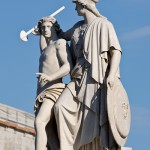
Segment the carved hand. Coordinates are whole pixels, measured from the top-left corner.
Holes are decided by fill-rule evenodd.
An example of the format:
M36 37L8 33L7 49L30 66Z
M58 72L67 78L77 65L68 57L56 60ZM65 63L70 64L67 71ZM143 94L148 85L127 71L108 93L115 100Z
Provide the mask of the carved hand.
M51 80L50 76L47 75L43 73L37 73L35 74L39 76L39 82L43 81L46 82L50 82Z
M35 35L40 35L39 29L37 25L34 27L34 31L31 33Z
M115 80L115 76L113 75L109 75L107 79L107 86L108 86L112 89L114 85Z

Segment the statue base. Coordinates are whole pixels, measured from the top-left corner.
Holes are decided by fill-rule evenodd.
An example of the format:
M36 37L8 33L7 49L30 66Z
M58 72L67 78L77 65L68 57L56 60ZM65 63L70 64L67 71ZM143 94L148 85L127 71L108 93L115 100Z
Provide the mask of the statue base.
M132 150L132 148L126 147L122 147L118 148L118 150Z

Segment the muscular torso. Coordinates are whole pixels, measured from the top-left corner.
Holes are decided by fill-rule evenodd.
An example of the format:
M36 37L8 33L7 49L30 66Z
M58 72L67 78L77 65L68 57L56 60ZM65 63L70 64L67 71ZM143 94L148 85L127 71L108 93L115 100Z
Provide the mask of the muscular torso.
M39 72L42 73L47 74L45 75L50 75L59 70L61 65L61 63L58 57L57 52L56 45L54 44L57 42L53 42L55 43L52 43L46 48L45 48L41 54L39 61ZM62 79L58 79L54 81L53 81L50 83L48 84L52 84L61 82ZM44 86L46 84L42 82L40 82L38 88L39 86L39 88Z

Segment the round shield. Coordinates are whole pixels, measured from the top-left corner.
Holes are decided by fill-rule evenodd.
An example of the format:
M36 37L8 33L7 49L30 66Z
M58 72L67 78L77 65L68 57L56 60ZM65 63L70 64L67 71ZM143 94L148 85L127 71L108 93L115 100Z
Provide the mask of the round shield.
M111 130L113 135L116 142L119 146L123 146L125 144L128 134L129 134L130 126L131 119L130 108L128 97L126 92L120 80L121 79L116 78L114 85L112 89L108 86L107 89L107 104L108 118Z

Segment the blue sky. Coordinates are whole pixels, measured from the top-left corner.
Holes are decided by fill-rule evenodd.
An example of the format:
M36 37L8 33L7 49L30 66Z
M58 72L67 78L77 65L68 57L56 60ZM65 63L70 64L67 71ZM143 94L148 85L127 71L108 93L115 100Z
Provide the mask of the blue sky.
M1 17L0 30L1 35L0 42L0 69L1 67L0 76L0 102L23 110L28 112L33 113L33 107L36 90L36 81L35 74L38 70L38 61L40 53L39 52L38 37L31 35L30 34L28 42L22 42L19 38L19 34L21 30L27 31L35 25L41 17L49 15L62 6L66 6L66 9L61 13L56 16L56 18L64 31L70 28L75 23L83 18L77 16L71 0L59 0L51 1L45 0L41 1L37 0L28 0L24 1L20 0L15 0L11 1L6 0L2 0L0 7L0 19ZM150 129L150 90L149 86L150 82L150 45L149 47L150 39L150 0L144 0L101 0L97 5L100 12L112 22L116 30L123 52L121 63L121 79L127 91L130 100L132 115L132 120L131 131L126 146L133 146L133 150L143 150L148 149L149 145ZM68 83L68 77L63 80Z

